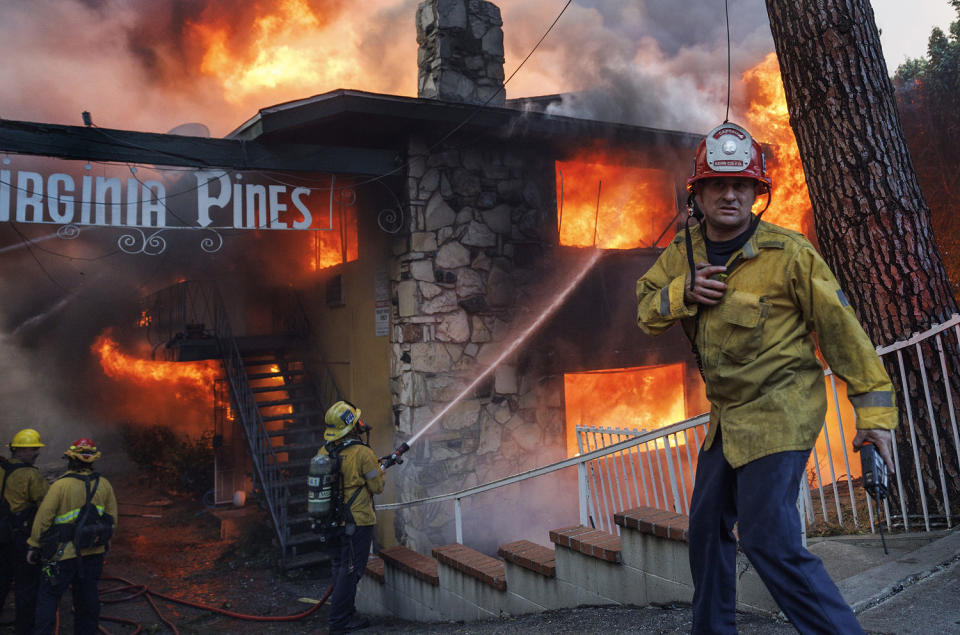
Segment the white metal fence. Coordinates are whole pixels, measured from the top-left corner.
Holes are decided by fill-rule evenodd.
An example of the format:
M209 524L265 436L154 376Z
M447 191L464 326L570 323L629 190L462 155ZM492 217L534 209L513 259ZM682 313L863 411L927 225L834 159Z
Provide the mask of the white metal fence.
M379 510L395 510L425 504L452 502L458 543L463 543L462 501L476 495L576 466L578 473L579 523L614 533L613 513L641 505L688 514L696 467L696 456L707 431L708 415L704 414L651 431L622 428L577 428L579 455L565 460L460 491L409 501L377 505ZM859 457L854 461L849 454L851 438L843 431L845 423L850 428L852 412L832 373L827 373L834 416L826 422L808 468L808 487L800 489L801 510L808 523L823 522L851 530L859 529L864 506L871 532L880 518L854 474L859 472ZM896 487L902 492L905 479L916 478L920 484L922 517L912 518L907 515L907 502L901 497L899 514L893 514L886 503L882 514L889 529L897 525L909 531L922 522L925 531L940 524L952 527L946 476L939 447L939 433L935 424L932 434L937 443L939 491L926 491L922 474L913 415L917 407L926 407L930 421L935 421L931 397L932 382L922 370L925 404L906 403L908 433L913 447L914 465L905 473L896 459ZM960 361L946 358L942 338L952 336L960 350L960 315L954 315L946 322L905 341L876 349L881 356L896 355L900 372L892 381L900 381L906 395L907 379L903 356L912 354L923 370L925 359L922 344L931 344L939 357L940 383L946 382L950 435L960 463L960 440L956 408L949 389L950 377L960 371ZM946 516L931 516L927 504L928 496L942 497Z
M599 528L612 532L617 529L612 520L613 512L641 505L687 514L696 470L697 451L705 436L708 416L702 415L668 427L652 431L624 428L600 428L576 426L578 449L583 454L609 448L630 439L646 438L644 442L625 449L609 452L587 463L589 506L591 521ZM941 453L938 427L949 429L954 451L960 464L960 435L949 383L951 375L960 372L958 360L947 361L942 338L952 333L960 350L960 315L954 315L950 320L905 341L876 349L882 357L895 355L900 373L892 380L900 382L906 395L908 380L903 357L910 354L920 370L925 403L905 403L907 420L899 422L908 428L914 462L904 472L897 457L895 436L896 490L902 493L905 479L917 478L922 516L911 518L908 513L908 500L898 496L900 508L891 513L888 500L884 502L883 516L888 527L898 526L907 531L921 523L926 531L937 525L952 526L947 478ZM807 523L821 523L840 530L857 531L865 519L873 532L878 518L873 501L860 486L860 457L851 456L851 435L855 429L852 407L838 388L838 380L827 370L830 402L828 416L808 465L806 487L801 489L801 503ZM917 408L926 407L929 422L937 422L931 400L932 383L925 370L924 343L938 355L940 372L938 384L945 389L949 420L932 425L931 434L936 450L939 491L926 491L917 445L914 413ZM928 511L928 496L941 496L945 515L934 516Z

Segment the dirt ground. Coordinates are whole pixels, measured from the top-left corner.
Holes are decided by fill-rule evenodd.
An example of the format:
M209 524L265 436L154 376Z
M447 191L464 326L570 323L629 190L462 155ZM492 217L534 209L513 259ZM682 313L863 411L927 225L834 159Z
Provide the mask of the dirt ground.
M274 567L279 552L272 544L272 530L266 523L248 522L241 538L221 540L219 524L210 511L194 498L174 494L154 485L143 477L113 478L107 474L116 491L120 514L118 531L107 555L100 590L103 603L101 625L110 633L133 633L134 626L108 621L110 616L138 623L147 633L168 633L173 631L154 610L144 595L124 600L140 593L136 587L114 592L131 584L145 586L150 591L201 604L251 616L286 616L302 614L313 606L298 600L304 597L320 597L329 585L329 570L323 568L305 569L284 573ZM190 607L152 597L163 618L174 624L180 633L285 633L291 635L326 631L326 606L321 607L312 614L296 621L274 622L248 621ZM68 592L61 603L62 633L72 632L71 601ZM13 621L12 592L1 617L4 623ZM4 625L0 633L13 633L12 627Z

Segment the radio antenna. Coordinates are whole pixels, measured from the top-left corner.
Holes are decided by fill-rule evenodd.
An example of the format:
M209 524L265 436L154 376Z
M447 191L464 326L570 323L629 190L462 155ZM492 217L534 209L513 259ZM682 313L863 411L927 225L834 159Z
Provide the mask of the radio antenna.
M729 116L731 96L731 56L730 33L730 28L729 13L728 0L724 0L725 10L726 33L727 37L727 59L728 65L727 92L727 105L724 123L729 123Z

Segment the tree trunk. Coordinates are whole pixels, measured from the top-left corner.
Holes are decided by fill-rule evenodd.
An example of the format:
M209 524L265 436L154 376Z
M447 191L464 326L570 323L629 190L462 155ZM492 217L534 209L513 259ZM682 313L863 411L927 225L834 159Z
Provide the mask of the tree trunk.
M790 115L806 177L820 249L849 297L868 335L878 345L890 344L949 319L958 310L941 257L933 237L930 212L920 189L905 141L869 0L766 0ZM937 429L951 507L960 503L960 473L949 411L950 391L955 411L960 405L960 358L954 336L943 338L950 382L944 382L935 343L925 347L923 365L931 385L932 423L926 403L920 367L912 347L905 353L906 393L895 354L887 357L887 367L897 391L900 414L897 441L904 495L911 513L919 512L921 486L932 514L945 514L932 427ZM923 476L917 480L906 407L910 405Z

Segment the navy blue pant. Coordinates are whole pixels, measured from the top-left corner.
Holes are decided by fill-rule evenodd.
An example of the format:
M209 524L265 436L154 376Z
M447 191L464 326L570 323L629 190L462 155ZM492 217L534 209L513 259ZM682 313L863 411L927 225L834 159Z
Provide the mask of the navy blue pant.
M37 565L31 565L26 562L26 535L19 532L14 532L13 541L6 546L0 556L0 610L4 606L8 592L10 584L14 583L15 616L15 631L17 635L29 635L33 629L37 592L39 582L40 570Z
M345 628L355 612L356 587L365 571L375 526L357 526L353 536L342 536L334 540L330 548L330 554L334 589L330 598L330 609L328 624L331 631Z
M690 565L695 588L693 602L693 633L732 634L737 632L735 619L737 542L731 530L737 521L740 545L780 608L799 632L806 634L862 634L863 630L819 559L802 546L800 521L796 502L809 451L781 452L758 459L734 470L723 456L720 431L710 450L700 450L690 513Z
M100 607L98 584L103 568L103 554L85 556L81 559L72 558L58 562L55 568L55 575L49 576L42 574L38 594L34 630L34 635L49 635L53 633L57 611L61 597L69 586L72 590L74 613L74 635L94 635L98 630Z

